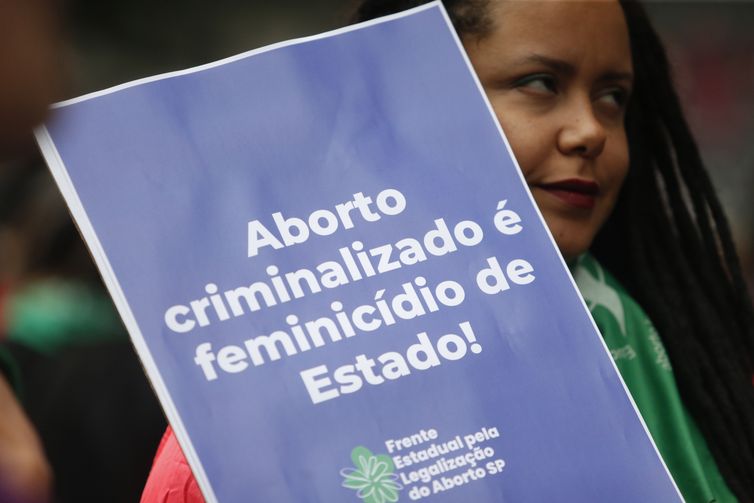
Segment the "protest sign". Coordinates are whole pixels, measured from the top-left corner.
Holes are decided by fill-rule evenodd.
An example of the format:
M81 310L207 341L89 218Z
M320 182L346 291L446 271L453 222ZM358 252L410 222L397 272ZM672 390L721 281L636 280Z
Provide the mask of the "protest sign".
M399 15L255 51L190 70L145 79L58 104L54 120L37 133L41 147L87 241L208 502L362 501L675 501L681 499L637 412L535 205L501 131L441 6L435 3Z

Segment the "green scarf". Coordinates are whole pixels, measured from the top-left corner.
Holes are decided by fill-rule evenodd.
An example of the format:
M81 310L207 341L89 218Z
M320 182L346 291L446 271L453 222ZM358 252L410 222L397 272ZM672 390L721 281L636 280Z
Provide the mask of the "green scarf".
M663 343L652 323L641 308L612 276L588 253L579 258L572 271L574 279L633 398L668 468L687 503L733 503L738 501L724 482L701 434L682 403Z

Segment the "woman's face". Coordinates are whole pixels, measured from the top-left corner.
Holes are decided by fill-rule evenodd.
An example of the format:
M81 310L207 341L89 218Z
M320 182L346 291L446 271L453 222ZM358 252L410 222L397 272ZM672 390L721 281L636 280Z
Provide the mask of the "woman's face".
M624 126L625 106L632 87L632 64L627 28L622 10L617 0L593 1L548 1L492 0L488 13L493 25L490 33L481 38L466 37L464 45L513 150L537 204L564 257L571 260L587 250L598 231L612 211L629 165L628 145Z

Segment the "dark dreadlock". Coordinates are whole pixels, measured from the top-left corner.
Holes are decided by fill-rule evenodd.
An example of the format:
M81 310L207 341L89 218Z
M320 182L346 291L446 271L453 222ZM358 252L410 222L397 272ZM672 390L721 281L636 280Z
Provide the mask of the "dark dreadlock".
M672 83L669 66L662 44L642 7L634 0L621 0L629 31L635 76L634 90L625 119L630 151L630 169L614 211L596 238L591 251L624 285L654 321L668 351L681 397L701 430L727 484L742 503L754 503L754 387L752 383L754 348L754 316L725 217L688 126ZM444 4L460 37L484 37L492 27L487 14L488 0L445 0ZM362 0L353 21L360 21L404 10L426 2L422 0Z
M443 4L457 32L462 36L466 35L483 36L487 34L493 25L487 15L487 6L490 0L443 0ZM358 3L358 7L352 18L352 22L358 22L398 12L427 3L430 0L363 0Z
M595 241L592 251L624 284L646 310L658 329L669 354L681 397L704 435L721 472L730 488L742 502L754 502L754 389L752 382L754 347L754 318L727 222L686 121L672 83L668 61L661 43L641 5L634 1L622 1L630 36L635 74L634 94L628 108L626 122L631 162L628 176L614 212Z

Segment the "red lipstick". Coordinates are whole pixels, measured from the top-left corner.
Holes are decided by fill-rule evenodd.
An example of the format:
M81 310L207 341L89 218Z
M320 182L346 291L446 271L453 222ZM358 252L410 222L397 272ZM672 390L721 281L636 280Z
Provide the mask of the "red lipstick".
M584 209L592 209L596 203L596 199L599 194L599 186L596 182L582 179L568 179L552 183L542 184L535 185L539 188L546 191L566 203L577 208Z

